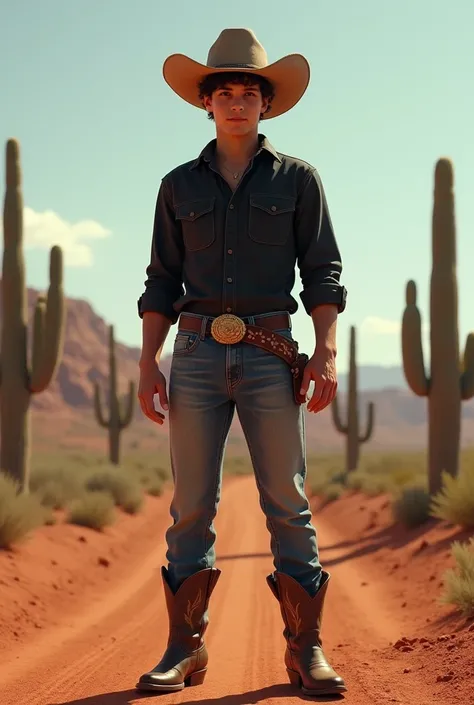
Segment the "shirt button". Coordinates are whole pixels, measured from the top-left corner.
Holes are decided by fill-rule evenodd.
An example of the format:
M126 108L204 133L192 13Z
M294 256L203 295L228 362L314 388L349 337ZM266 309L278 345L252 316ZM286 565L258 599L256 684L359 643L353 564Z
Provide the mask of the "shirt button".
M227 307L226 310L226 312L230 313L232 310L232 308L231 307Z
M234 204L230 204L229 209L234 209Z
M228 277L227 280L228 283L231 283L232 282L232 278L230 277Z
M192 210L189 214L190 217L193 217L195 214L194 210L193 212Z
M275 205L272 205L271 208L272 211L276 211L277 209Z
M233 252L233 251L232 249L228 249L228 251L227 251L230 256Z

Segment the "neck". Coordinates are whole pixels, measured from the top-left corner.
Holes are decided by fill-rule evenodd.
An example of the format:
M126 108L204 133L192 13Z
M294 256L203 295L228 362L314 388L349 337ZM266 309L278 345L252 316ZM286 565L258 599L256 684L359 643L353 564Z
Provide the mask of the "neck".
M247 164L256 152L259 145L258 136L258 132L239 136L224 134L217 131L216 155L218 160L237 165Z

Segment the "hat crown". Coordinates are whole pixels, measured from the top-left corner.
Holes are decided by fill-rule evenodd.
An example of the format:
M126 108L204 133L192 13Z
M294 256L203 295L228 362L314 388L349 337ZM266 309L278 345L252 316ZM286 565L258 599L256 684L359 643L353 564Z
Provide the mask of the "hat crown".
M263 68L268 66L268 60L266 52L264 48L258 40L252 30L244 28L229 28L223 30L209 50L207 61L207 66L215 68L236 67L242 66L242 68Z

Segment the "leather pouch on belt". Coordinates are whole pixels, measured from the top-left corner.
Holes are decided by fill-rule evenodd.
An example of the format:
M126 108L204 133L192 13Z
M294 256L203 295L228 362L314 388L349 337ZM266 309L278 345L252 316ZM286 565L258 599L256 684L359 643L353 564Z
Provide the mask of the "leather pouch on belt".
M291 370L293 378L293 391L295 402L298 404L302 404L306 402L306 394L302 395L300 391L303 378L304 370L309 359L308 355L305 353L298 353L296 361Z

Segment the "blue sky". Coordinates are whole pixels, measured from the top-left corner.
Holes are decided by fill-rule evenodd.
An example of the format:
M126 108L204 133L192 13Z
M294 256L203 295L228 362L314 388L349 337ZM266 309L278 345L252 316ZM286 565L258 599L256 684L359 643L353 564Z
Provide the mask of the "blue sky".
M168 53L183 52L205 63L209 47L224 27L252 27L272 62L287 53L302 52L310 62L313 77L305 97L290 113L262 124L262 130L278 150L310 161L321 173L344 262L343 280L349 291L347 311L339 319L339 370L346 370L349 325L358 326L358 361L364 363L397 364L400 360L399 325L403 309L405 281L416 278L424 321L428 323L431 211L434 162L441 156L452 157L455 167L461 345L468 331L474 329L474 293L473 128L474 4L465 0L400 0L396 3L365 0L330 3L313 0L297 6L282 0L201 1L183 0L179 3L154 1L96 0L0 0L1 25L8 28L0 44L0 135L3 145L10 136L20 139L28 223L26 259L28 285L46 287L49 245L61 243L66 251L65 287L68 296L86 298L103 318L115 324L117 337L128 344L141 345L141 322L136 313L136 300L142 291L148 257L155 200L161 177L176 165L194 157L215 134L205 114L180 100L162 80L162 64ZM294 319L294 331L303 349L312 350L314 339L311 321L301 306ZM3 194L4 167L0 179Z

